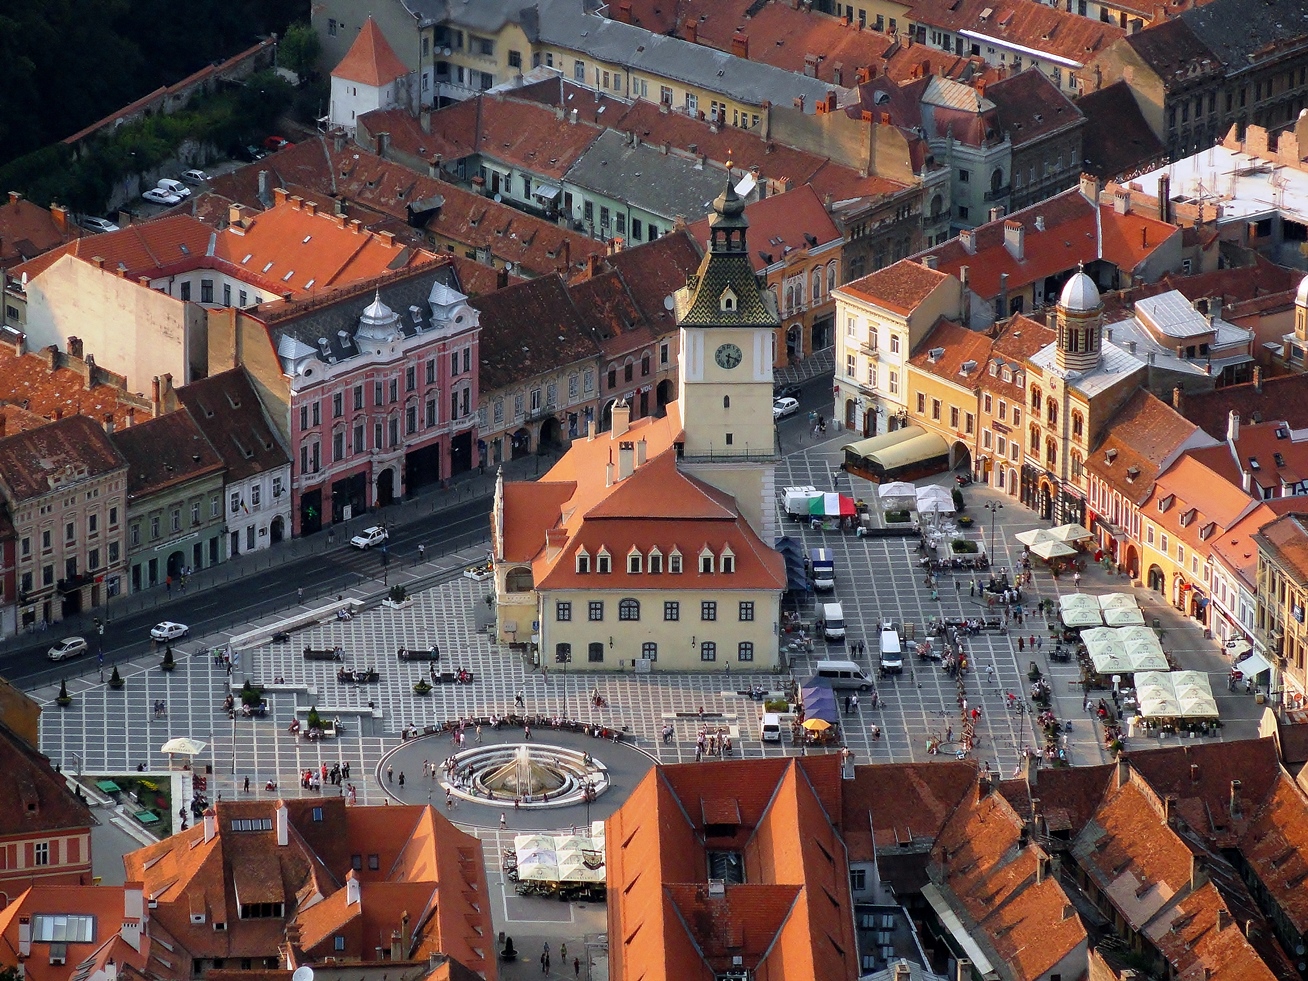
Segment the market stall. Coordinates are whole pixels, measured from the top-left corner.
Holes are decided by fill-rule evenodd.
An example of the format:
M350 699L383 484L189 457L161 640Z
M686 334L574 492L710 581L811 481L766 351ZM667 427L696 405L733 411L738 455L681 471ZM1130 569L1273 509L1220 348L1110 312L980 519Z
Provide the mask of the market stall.
M835 530L843 526L851 525L857 511L855 501L851 497L836 493L825 493L809 500L809 513L812 527L827 530Z

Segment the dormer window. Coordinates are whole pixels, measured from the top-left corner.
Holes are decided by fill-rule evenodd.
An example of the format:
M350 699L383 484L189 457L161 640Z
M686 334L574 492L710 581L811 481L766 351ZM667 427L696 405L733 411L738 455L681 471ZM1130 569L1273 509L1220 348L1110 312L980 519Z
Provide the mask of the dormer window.
M1201 527L1199 534L1201 541L1205 541L1215 533L1215 522L1210 522Z
M1106 451L1105 456L1106 464L1110 466L1113 464L1118 452L1116 448L1111 448Z
M714 564L715 556L706 546L699 555L699 572L709 574L714 573Z
M725 548L720 558L720 571L725 574L732 574L735 570L735 557L729 548Z
M627 557L627 573L639 575L642 571L643 559L642 553L633 548Z
M588 574L590 571L590 557L588 553L585 549L580 549L576 554L576 572L579 574Z
M1180 515L1180 523L1182 527L1188 526L1197 516L1197 509L1191 508Z
M611 571L611 555L603 548L597 553L596 560L596 571L600 574L609 574Z
M1165 513L1170 507L1175 500L1175 496L1169 494L1159 500L1157 506L1159 513Z
M681 574L683 570L682 559L682 555L678 550L674 550L668 557L668 570L670 574Z
M724 312L736 312L738 308L738 299L734 291L729 287L723 291L720 297L720 309Z
M663 557L660 551L656 548L649 553L647 561L647 571L651 574L661 574L663 570Z

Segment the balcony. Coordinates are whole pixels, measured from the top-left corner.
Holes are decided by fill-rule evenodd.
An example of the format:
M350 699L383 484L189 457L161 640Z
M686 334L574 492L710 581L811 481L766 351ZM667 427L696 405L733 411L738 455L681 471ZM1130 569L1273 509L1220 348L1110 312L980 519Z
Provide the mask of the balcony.
M59 579L56 583L56 589L59 595L65 596L78 591L93 582L95 577L92 573L83 573L68 579Z
M1005 186L985 192L984 197L984 201L989 202L1007 198L1011 195L1012 191L1011 185L1005 185Z

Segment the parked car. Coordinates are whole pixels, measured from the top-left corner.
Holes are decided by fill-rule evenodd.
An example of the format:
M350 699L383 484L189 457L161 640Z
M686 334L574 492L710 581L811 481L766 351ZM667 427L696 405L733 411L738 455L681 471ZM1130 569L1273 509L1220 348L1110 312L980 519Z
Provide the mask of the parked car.
M106 232L113 232L121 229L118 225L104 218L87 215L82 215L77 219L77 223L83 228L89 231L101 233Z
M180 179L188 184L200 185L209 181L210 177L203 170L195 169L184 171Z
M255 145L251 144L242 148L239 155L243 156L247 161L254 162L260 160L267 156L268 152Z
M155 187L145 191L142 195L143 199L150 202L158 204L171 206L180 203L182 200L181 196L159 187Z
M162 178L157 181L156 187L162 190L168 191L185 199L191 195L191 190L186 184L179 180L167 178Z
M150 632L151 638L156 641L167 642L181 638L189 637L189 626L171 621L163 621L153 627Z
M352 537L349 543L354 547L365 550L388 540L388 532L383 526L373 526L366 529L361 533Z
M790 397L781 398L775 399L773 408L774 420L779 420L787 416L792 415L798 411L799 405L798 401L794 398Z
M48 650L48 658L53 661L59 661L83 655L88 649L87 641L82 636L72 636L65 639Z
M774 386L774 399L784 398L789 397L798 398L801 393L802 389L800 385L796 383L780 383Z
M263 145L267 150L274 152L294 145L292 142L278 135L270 135L264 140Z

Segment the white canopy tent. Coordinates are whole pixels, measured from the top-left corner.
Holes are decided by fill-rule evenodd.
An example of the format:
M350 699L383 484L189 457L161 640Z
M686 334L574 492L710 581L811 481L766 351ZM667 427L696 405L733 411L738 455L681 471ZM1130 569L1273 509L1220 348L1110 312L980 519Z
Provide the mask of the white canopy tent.
M1103 620L1097 601L1092 596L1084 594L1069 594L1059 597L1060 616L1065 626L1073 628L1102 626Z
M1102 610L1115 609L1139 609L1139 605L1135 597L1131 593L1116 592L1098 595L1097 600Z
M1144 625L1144 617L1142 611L1138 608L1107 608L1102 611L1104 621L1108 626L1115 627L1140 626Z
M1068 542L1076 542L1091 539L1095 536L1084 527L1076 522L1055 527L1050 530L1050 534L1059 541Z
M1169 666L1161 650L1154 650L1138 643L1133 646L1122 637L1122 630L1108 627L1096 627L1081 631L1081 638L1093 662L1097 673L1107 675L1154 671L1167 671Z
M1030 548L1031 554L1045 560L1051 560L1055 558L1069 557L1076 554L1076 548L1057 540L1040 541Z
M515 837L515 850L517 857L519 879L523 881L564 882L581 882L592 883L605 881L604 840L581 835L520 835Z
M1207 675L1197 671L1176 671L1172 672L1140 672L1135 678L1140 714L1146 718L1217 718L1219 714Z
M1018 542L1028 547L1032 547L1037 544L1043 542L1048 542L1056 540L1049 529L1041 528L1037 528L1021 532L1014 536Z
M880 499L895 498L916 499L917 489L913 484L902 481L894 481L882 485L877 489Z
M933 484L916 490L917 511L921 512L938 511L942 513L952 513L955 509L952 494L942 486Z
M1245 678L1255 678L1264 672L1270 671L1272 667L1270 663L1257 652L1250 650L1249 655L1242 660L1236 662L1233 667L1242 673Z

